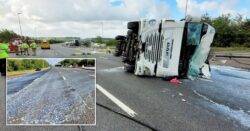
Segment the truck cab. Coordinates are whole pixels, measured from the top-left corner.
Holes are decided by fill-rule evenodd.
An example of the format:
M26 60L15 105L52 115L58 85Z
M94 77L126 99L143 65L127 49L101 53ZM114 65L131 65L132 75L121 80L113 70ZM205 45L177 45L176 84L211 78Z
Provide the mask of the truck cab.
M187 77L193 79L196 77L210 78L209 64L207 59L210 51L210 47L214 37L215 31L213 27L208 24L193 18L189 18L184 21L163 20L146 20L130 22L128 24L128 29L127 37L126 48L123 52L123 59L125 70L129 72L133 72L135 75L146 76L167 77L176 76L183 77Z

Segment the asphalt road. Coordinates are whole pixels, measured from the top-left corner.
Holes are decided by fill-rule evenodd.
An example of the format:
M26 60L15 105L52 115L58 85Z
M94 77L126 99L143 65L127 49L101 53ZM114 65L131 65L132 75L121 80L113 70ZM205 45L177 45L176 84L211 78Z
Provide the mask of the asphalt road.
M63 58L68 57L72 58L85 57L89 57L100 56L98 55L103 54L97 49L81 47L69 47L64 44L51 44L51 49L45 49L37 48L37 55L35 56L33 56L31 50L30 51L30 55L28 56L23 56L14 54L16 53L12 53L11 52L10 57L14 57L16 58L20 57L37 58L52 58L50 57L57 58Z
M249 71L244 70L240 70L233 68L228 69L223 67L212 67L212 73L213 77L211 81L203 80L198 80L194 81L188 80L182 80L183 83L179 85L174 85L160 78L140 77L124 72L122 68L121 59L109 56L97 59L97 83L107 91L113 95L130 108L136 113L136 114L130 122L138 124L137 121L141 122L140 126L129 126L127 130L146 130L144 129L157 130L249 130L250 126L249 98L250 84ZM128 117L132 116L121 108L123 106L118 106L98 89L97 96L97 101L98 105L103 105L113 111L110 111L119 116L124 117L114 112L119 112ZM97 120L97 128L85 128L88 129L98 129L103 126L98 121L104 121L105 115L101 113L102 117ZM117 121L113 125L120 125L119 121L113 120ZM122 126L115 129L122 130L124 127ZM113 127L106 124L110 129L114 129ZM97 108L103 108L103 106L97 106ZM230 87L226 87L227 83ZM144 128L139 128L143 125ZM235 76L232 74L238 74ZM110 118L112 120L116 118ZM107 130L109 128L103 128Z
M3 131L1 129L1 125L2 127L5 123L5 96L4 98L5 94L4 96L5 92L5 77L0 75L0 130Z
M45 74L48 70L44 71L40 71L38 72L25 75L20 78L21 77L12 78L8 80L8 87L7 94L11 94L15 93L19 91L25 87L36 79L40 77Z
M201 79L193 81L189 80L181 80L182 84L176 85L172 84L160 78L142 77L135 76L132 74L126 73L123 71L121 59L110 55L103 55L101 56L97 56L97 82L98 86L97 93L97 119L96 126L78 127L33 127L23 127L19 130L41 130L43 129L47 131L68 130L74 131L81 130L99 130L103 131L122 130L178 130L226 130L231 131L240 130L250 130L249 93L249 71L239 69L220 66L213 66L212 71L212 80L205 80ZM14 127L3 127L7 130L12 130L17 129Z
M10 124L95 124L95 103L95 75L94 71L80 69L62 68L57 68L53 67L49 71L37 73L16 78L8 80L7 83L7 88L8 92L7 97L7 123ZM18 88L17 84L25 87L22 89ZM16 81L15 85L12 81Z

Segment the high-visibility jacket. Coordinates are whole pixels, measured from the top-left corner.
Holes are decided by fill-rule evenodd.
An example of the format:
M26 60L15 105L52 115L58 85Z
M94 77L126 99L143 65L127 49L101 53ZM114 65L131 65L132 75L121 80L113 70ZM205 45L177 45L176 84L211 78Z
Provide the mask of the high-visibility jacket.
M0 58L5 58L9 57L9 49L8 44L4 43L0 43Z
M33 49L36 49L37 48L37 44L34 42L29 46Z
M30 48L28 47L30 46L26 43L22 43L21 48L26 49Z

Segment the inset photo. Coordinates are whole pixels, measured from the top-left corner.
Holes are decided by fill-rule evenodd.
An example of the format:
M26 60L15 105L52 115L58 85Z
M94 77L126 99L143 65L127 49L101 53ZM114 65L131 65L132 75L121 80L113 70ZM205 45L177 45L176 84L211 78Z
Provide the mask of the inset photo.
M18 58L7 58L6 89L6 124L9 125L95 125L96 121L96 91L95 87L96 81L96 64L95 59L73 58L24 58L26 59Z

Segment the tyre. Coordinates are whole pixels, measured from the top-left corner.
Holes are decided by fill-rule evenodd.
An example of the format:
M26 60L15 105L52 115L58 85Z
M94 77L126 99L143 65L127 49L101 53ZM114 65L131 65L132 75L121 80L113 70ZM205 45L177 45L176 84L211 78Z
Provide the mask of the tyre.
M125 63L124 66L124 70L129 73L134 73L135 66L130 64Z
M125 40L127 38L124 36L119 35L114 38L117 40Z
M115 52L114 55L114 56L118 57L122 55L119 54L119 52Z
M132 22L128 22L127 27L129 29L133 30L134 32L138 32L139 28L139 22L138 21L134 21Z
M133 34L133 30L128 30L127 33L127 37L131 36Z
M114 56L118 56L116 57L121 56L122 53L121 44L119 41L118 44L117 43L115 51Z

